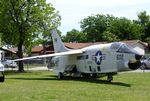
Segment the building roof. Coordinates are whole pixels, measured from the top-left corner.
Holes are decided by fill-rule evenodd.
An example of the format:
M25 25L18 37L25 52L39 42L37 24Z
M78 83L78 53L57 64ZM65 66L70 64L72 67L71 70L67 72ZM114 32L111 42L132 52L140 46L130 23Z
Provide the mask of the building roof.
M91 42L85 43L79 43L76 42L72 43L64 43L67 48L74 49L79 49L92 45L101 44L108 43L106 42L93 42L95 43ZM139 40L129 40L125 41L120 41L123 42L132 46L133 45L137 45L135 44L139 43L146 47L147 49L148 45L148 44L143 42ZM32 49L32 53L36 53L43 54L44 53L44 49L42 45L40 46L34 46ZM47 54L55 52L54 51L53 45L46 45L46 50L45 53ZM17 51L17 48L12 48L8 50L14 51Z
M67 48L74 49L80 49L91 45L102 44L107 43L105 42L97 42L91 43L93 42L90 42L86 43L64 43Z
M1 50L11 53L16 54L16 52L12 50L2 48L1 46L0 49Z
M32 53L42 52L41 51L43 50L43 46L36 46L32 47L32 51L31 49Z
M148 47L148 43L140 41L141 40L129 40L125 41L120 41L126 43L127 44L133 46L131 45L136 45L138 43L142 44L144 47Z
M99 44L103 44L108 42L97 42L91 43L93 42L89 42L87 43L64 43L67 48L76 49L78 49L86 47L92 45ZM127 44L133 46L131 45L136 45L138 43L142 44L143 46L148 47L148 44L139 40L128 40L124 41L120 41L126 43Z
M38 53L43 54L44 52L44 47L42 46L36 46L32 48L31 53ZM45 48L45 53L48 54L50 53L54 53L54 50L53 45L46 45Z

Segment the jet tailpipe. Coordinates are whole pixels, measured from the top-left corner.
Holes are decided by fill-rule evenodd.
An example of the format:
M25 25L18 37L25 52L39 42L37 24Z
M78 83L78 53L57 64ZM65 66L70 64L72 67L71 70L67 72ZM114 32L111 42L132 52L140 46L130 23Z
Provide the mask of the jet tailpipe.
M138 69L141 65L141 64L140 60L135 60L137 61L130 61L129 60L128 65L131 70L134 70Z

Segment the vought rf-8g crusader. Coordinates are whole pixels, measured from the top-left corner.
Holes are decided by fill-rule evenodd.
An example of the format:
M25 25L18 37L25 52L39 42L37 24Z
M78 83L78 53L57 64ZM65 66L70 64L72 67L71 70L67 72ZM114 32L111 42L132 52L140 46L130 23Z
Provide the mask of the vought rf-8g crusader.
M135 70L139 68L141 64L140 60L142 56L142 55L135 50L131 47L124 43L120 42L116 42L104 44L99 44L90 46L80 49L74 50L66 48L58 35L56 30L52 30L51 33L52 36L54 49L55 53L53 54L49 54L36 56L23 58L14 60L15 61L21 61L29 59L39 58L52 57L52 58L49 64L51 64L48 66L54 67L54 70L56 74L57 74L59 79L61 79L65 77L65 75L75 76L80 77L88 76L93 77L98 77L102 75L106 75L108 81L112 81L113 79L113 74L115 74L118 72L126 71Z

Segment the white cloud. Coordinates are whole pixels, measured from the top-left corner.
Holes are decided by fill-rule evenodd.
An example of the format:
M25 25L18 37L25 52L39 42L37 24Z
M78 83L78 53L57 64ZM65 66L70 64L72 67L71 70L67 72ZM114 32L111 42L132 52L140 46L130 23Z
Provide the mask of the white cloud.
M52 3L57 10L60 11L60 15L62 16L62 20L60 30L64 33L71 30L72 28L76 28L79 29L79 22L84 18L91 15L92 14L111 14L115 16L122 17L126 17L132 19L136 19L137 17L137 13L143 10L146 10L149 14L150 12L150 7L149 9L150 1L150 0L47 0L47 2Z

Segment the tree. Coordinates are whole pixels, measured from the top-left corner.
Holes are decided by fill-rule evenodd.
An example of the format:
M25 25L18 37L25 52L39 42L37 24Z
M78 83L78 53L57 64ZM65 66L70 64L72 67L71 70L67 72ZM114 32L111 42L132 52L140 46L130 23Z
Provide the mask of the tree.
M87 37L88 41L109 41L107 42L122 40L140 39L141 39L141 35L143 34L143 29L141 25L133 21L123 17L124 18L113 17L115 16L109 15L100 15L98 14L94 16L90 16L86 18L81 21L81 28L83 32L87 33Z
M135 23L132 21L128 19L123 17L124 18L115 18L115 19L110 21L109 26L107 29L108 31L116 35L116 37L117 35L119 39L122 40L141 39L142 31L142 26L139 26L141 25Z
M80 26L81 28L84 33L87 33L87 37L88 41L103 41L102 37L102 33L105 31L106 31L107 28L110 21L111 20L113 19L113 16L108 15L104 16L106 15L102 15L96 14L98 15L89 16L86 18L85 18L80 22L81 24Z
M71 29L73 30L67 32L66 36L63 36L63 41L68 42L86 42L87 40L87 38L86 33L81 32L75 29Z
M117 38L119 37L114 34L108 31L104 31L106 32L103 32L102 37L104 41L110 42L119 41L121 39Z
M53 4L48 4L47 5L46 0L0 0L0 32L2 35L2 39L5 44L8 44L13 45L18 47L18 51L17 54L19 58L22 58L23 56L23 46L28 47L32 47L32 43L36 37L37 38L39 35L39 33L42 33L44 35L48 34L49 32L49 30L45 30L44 26L46 25L48 28L49 29L56 27L60 24L60 17L58 14L58 13L52 5ZM23 64L23 63L21 60L19 63L19 71L24 71Z
M141 25L142 25L143 29L143 33L144 33L142 36L142 41L145 41L149 43L150 45L149 41L150 43L149 38L150 40L150 17L147 13L146 11L142 11L144 12L140 12L138 15L138 20L136 22Z

